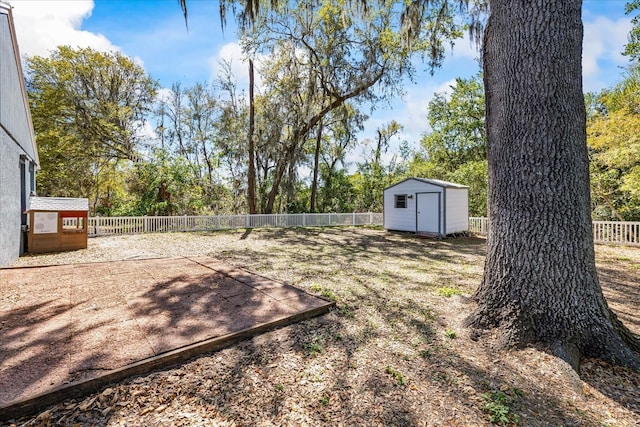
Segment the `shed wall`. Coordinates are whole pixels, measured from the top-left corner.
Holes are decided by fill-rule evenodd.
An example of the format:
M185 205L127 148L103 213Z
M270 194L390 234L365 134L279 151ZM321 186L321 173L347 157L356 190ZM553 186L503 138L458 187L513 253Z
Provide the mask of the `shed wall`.
M460 233L468 230L468 189L464 188L460 189L454 188L447 188L446 191L446 230L446 234Z
M416 180L407 180L384 191L384 228L390 230L416 232L416 193L429 192L443 192L443 188L438 186ZM407 199L407 208L395 208L395 200L394 195L403 194L412 195L413 199Z

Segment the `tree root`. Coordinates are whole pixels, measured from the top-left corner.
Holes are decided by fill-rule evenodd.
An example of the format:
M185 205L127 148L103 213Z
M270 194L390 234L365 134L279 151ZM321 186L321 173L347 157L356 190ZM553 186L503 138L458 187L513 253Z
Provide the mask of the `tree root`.
M497 344L499 348L523 348L530 345L541 346L551 354L568 363L574 371L579 372L581 360L587 357L598 358L614 365L624 366L640 372L640 340L619 321L613 312L608 319L603 319L604 324L592 324L590 329L584 331L578 336L573 338L558 336L554 338L537 337L528 320L514 314L504 317L492 316L486 311L477 308L463 322L463 326L470 329L470 337L476 340L483 336L487 330L498 330L498 340Z
M556 341L551 345L550 350L553 355L563 360L569 364L574 371L579 372L581 359L582 359L582 354L578 347L570 343L563 343L565 342Z

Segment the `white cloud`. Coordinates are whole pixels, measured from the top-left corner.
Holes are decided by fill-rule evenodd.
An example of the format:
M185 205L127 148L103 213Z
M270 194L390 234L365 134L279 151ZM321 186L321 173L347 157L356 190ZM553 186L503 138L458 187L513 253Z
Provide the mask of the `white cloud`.
M241 86L246 86L248 83L248 62L240 46L237 42L232 42L221 46L218 52L209 59L209 63L211 67L212 73L211 80L219 79L221 74L223 71L223 62L230 64L230 70L235 78Z
M388 109L377 109L365 124L365 129L359 137L360 140L367 139L374 139L376 134L376 130L394 120L401 124L404 127L397 137L398 141L407 141L411 144L417 143L425 132L429 130L427 118L428 108L429 104L433 98L435 93L451 94L456 83L455 79L451 79L440 83L427 84L421 83L414 85L407 89L407 93L403 99L399 99Z
M417 149L423 134L429 130L427 116L429 103L433 98L435 93L451 94L456 84L455 78L442 82L422 82L407 89L407 95L402 99L397 100L389 109L377 109L365 124L365 130L358 135L359 141L363 142L367 140L374 141L376 137L376 130L386 125L394 119L404 127L391 141L388 151L383 157L383 162L389 163L393 157L400 155L400 144L406 141L410 148ZM351 172L355 171L357 163L361 163L364 158L365 146L361 144L347 156L346 161Z
M239 89L244 89L248 90L249 82L249 72L248 59L243 52L241 47L238 42L230 42L220 47L219 51L209 59L209 64L211 68L211 74L210 81L218 80L221 76L223 69L222 63L226 62L230 64L230 69L237 84ZM263 81L259 71L261 62L266 56L259 53L254 60L254 74L256 91L259 92Z
M148 121L138 121L134 123L135 135L138 139L149 141L154 141L158 139L158 136L155 129L152 124Z
M456 40L453 49L449 49L450 57L457 59L472 59L474 60L480 57L480 52L478 46L470 38L468 31L465 31L462 39Z
M90 0L74 0L58 1L36 0L12 0L10 3L13 8L13 15L21 54L31 56L35 55L46 56L59 45L69 45L73 47L90 47L96 50L105 51L119 50L104 35L92 33L81 29L82 22L91 15L95 3Z
M172 90L169 88L160 88L157 92L156 96L156 100L160 102L169 102L172 96Z
M419 141L423 133L429 129L427 118L428 106L436 93L444 93L448 95L452 93L456 83L455 78L436 85L429 84L424 86L419 86L413 90L410 90L404 102L405 112L402 116L405 118L404 131L407 140L414 141Z
M632 26L629 18L622 18L614 20L602 16L598 16L592 21L584 23L583 57L582 61L584 85L584 91L597 91L607 86L606 82L610 82L611 76L604 75L603 69L607 63L614 66L623 66L628 63L628 59L621 54Z

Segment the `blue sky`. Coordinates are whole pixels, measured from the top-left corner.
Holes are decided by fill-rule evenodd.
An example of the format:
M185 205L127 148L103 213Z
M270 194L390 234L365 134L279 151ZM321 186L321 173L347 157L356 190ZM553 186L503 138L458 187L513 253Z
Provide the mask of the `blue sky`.
M14 17L21 53L25 55L45 55L58 45L88 46L101 50L117 50L138 60L154 79L158 79L164 88L178 81L185 85L212 80L218 74L220 59L231 60L240 85L246 85L246 70L231 21L223 34L220 24L217 1L207 0L189 0L189 31L185 30L184 20L177 0L66 0L8 0L14 8ZM619 80L627 59L620 54L631 28L630 18L623 13L626 0L584 0L583 19L585 30L583 61L584 91L596 91L610 86ZM475 48L466 40L461 40L449 54L443 66L432 76L425 72L419 75L417 84L406 82L406 97L393 102L390 107L377 109L372 116L361 138L372 137L377 127L393 119L406 127L397 140L406 140L415 144L428 128L426 121L427 106L434 92L448 91L456 77L469 77L478 71Z

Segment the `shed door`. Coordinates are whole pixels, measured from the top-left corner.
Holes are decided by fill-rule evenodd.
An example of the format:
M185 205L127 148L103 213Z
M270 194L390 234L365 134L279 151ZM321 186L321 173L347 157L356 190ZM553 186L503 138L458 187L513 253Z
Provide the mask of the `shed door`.
M417 193L417 202L416 206L417 212L417 232L436 233L440 233L439 223L440 225L440 193Z

